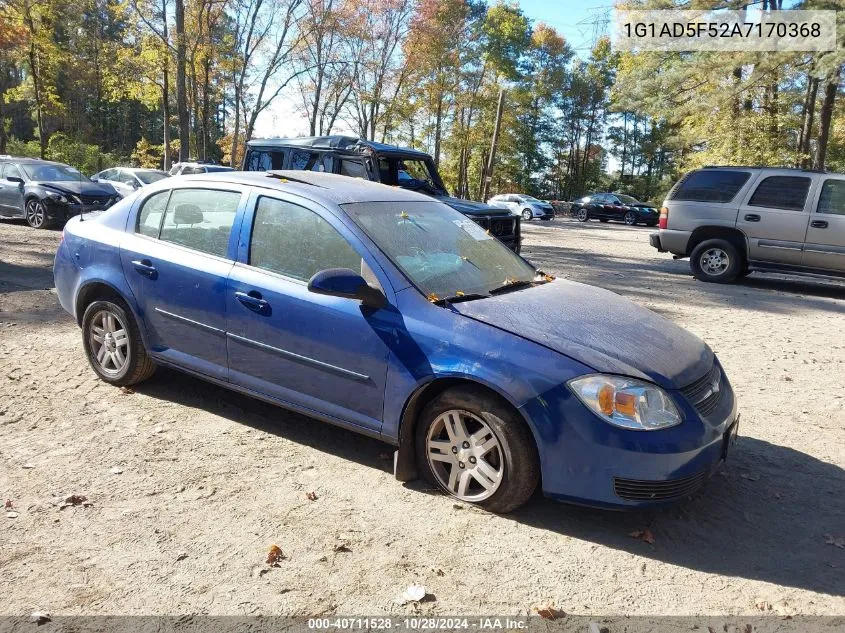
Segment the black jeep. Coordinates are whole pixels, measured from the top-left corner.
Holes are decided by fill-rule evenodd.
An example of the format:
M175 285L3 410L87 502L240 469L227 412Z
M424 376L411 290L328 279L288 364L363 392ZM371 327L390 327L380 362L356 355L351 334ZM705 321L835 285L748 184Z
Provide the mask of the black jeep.
M520 218L507 211L477 202L460 199L450 196L441 179L431 156L421 151L344 136L324 136L289 139L255 139L248 142L243 164L244 171L263 171L284 169L321 171L355 177L409 189L432 196L474 220L514 251L520 253Z

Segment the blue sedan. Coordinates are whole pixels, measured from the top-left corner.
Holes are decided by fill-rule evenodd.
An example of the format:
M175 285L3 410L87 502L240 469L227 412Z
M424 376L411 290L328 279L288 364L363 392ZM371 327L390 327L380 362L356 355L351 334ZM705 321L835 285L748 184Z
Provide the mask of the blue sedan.
M632 507L676 501L693 493L725 458L738 427L737 405L726 375L709 346L673 323L608 291L544 275L462 214L424 195L337 175L300 172L230 173L165 179L149 186L95 217L75 218L67 223L55 262L55 280L61 304L81 325L84 349L91 367L105 382L122 387L148 379L159 365L176 368L217 384L394 444L396 477L405 481L421 475L452 496L501 513L521 506L539 486L548 497L604 507Z

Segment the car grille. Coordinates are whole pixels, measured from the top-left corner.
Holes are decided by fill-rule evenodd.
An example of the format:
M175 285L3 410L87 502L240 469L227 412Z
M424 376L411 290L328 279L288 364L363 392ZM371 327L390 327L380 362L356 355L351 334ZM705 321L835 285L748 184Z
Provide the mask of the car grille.
M108 205L111 200L111 196L106 195L104 196L77 194L76 195L80 200L82 204L89 205L101 205L104 207Z
M706 417L712 413L718 406L723 396L724 391L722 383L722 375L718 366L715 362L712 368L706 375L692 383L686 387L681 389L682 393L702 416Z
M680 479L659 481L651 481L620 478L614 478L614 492L620 498L631 501L664 501L683 498L693 493L704 483L706 476L706 470L694 475Z

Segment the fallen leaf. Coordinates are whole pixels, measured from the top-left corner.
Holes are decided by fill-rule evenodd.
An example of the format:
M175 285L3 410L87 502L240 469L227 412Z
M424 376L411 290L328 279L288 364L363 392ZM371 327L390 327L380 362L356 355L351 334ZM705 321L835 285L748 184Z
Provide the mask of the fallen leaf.
M130 395L135 393L135 391L129 387L125 386L124 386L120 388L120 393L123 395Z
M557 609L554 605L548 604L534 607L534 610L541 618L553 621L566 615L564 611Z
M270 548L266 561L267 564L274 567L278 567L280 561L286 558L280 547L274 544Z
M352 551L349 546L345 543L340 543L334 547L334 551L340 553L351 553Z
M188 555L185 553L181 553L176 557L176 561L178 562L184 560L188 558Z
M6 513L6 517L12 519L17 518L19 515L19 513L14 511L9 511Z
M35 465L31 463L25 463L27 464L23 464L22 467L24 469L34 469L35 467Z
M405 605L412 602L420 602L426 597L427 593L425 587L421 585L412 584L408 586L404 592L397 601L401 605Z
M319 498L318 497L316 493L312 491L306 493L306 498L311 501L315 501Z
M123 470L119 467L117 466L115 466L111 468L110 471L112 474L122 474Z
M845 549L845 538L841 537L839 538L835 538L829 534L825 534L824 537L826 544L835 546L841 549Z
M89 507L93 505L84 495L70 495L62 500L59 505L59 509L63 509L70 506L78 506Z
M635 530L629 533L630 537L639 539L649 544L654 544L655 540L653 533L647 528L641 530Z
M47 613L36 611L30 615L29 621L36 624L40 626L41 625L52 621L51 616Z
M436 575L441 577L445 576L445 572L441 569L437 569L435 573L436 573Z
M5 509L11 509L13 505L13 502L9 499L8 498L5 502Z

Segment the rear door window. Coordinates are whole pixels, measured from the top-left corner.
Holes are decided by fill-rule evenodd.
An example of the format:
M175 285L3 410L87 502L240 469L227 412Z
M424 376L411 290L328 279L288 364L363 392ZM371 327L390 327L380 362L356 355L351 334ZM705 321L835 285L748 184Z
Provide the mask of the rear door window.
M283 169L285 150L272 150L250 149L247 153L245 164L245 171L260 171L279 170Z
M798 211L803 210L811 182L810 177L784 176L771 176L765 178L760 182L748 203L749 206L755 206Z
M228 253L229 238L241 197L239 192L204 189L174 189L168 202L160 236L161 240L181 245L194 250L220 257L227 257Z
M830 214L845 215L845 180L832 179L828 179L824 181L816 211L817 213Z
M340 174L343 175L357 178L368 179L367 171L363 163L351 160L341 159L340 162Z
M705 170L690 173L681 181L671 196L671 200L726 203L731 201L750 177L750 172L743 171L723 170Z

